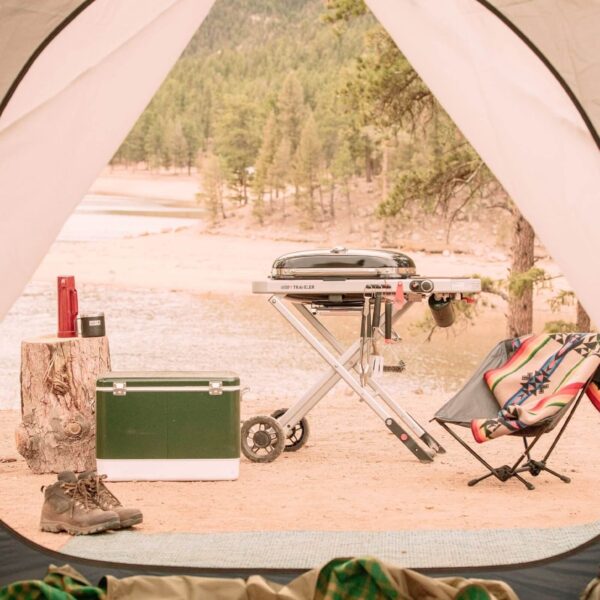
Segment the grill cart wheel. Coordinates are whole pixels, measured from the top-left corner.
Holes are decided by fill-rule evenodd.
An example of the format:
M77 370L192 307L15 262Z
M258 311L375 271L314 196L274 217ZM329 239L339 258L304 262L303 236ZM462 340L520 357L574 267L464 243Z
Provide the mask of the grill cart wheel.
M304 446L308 439L310 430L307 419L303 417L290 431L287 436L284 449L285 452L295 452ZM287 412L288 408L282 408L275 411L270 415L274 418L277 419Z
M250 460L254 462L265 463L271 462L277 458L284 450L286 440L285 433L277 420L270 416L256 416L247 420L242 424L241 433L241 449L243 454Z

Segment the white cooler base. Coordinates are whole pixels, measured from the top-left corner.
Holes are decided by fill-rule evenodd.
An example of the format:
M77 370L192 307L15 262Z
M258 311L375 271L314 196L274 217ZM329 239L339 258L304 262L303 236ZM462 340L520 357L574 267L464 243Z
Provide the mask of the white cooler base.
M109 481L200 481L233 480L239 478L239 458L233 459L97 459L97 473L106 474Z

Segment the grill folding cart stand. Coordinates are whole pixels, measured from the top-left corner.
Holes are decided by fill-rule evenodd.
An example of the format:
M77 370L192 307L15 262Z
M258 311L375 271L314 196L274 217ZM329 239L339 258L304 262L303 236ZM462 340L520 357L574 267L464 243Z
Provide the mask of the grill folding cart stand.
M320 310L342 315L343 309L360 311L362 302L366 301L364 294L378 293L389 300L397 295L398 284L410 283L406 280L358 279L331 279L293 281L272 279L253 283L253 292L271 294L269 302L312 347L328 365L327 371L292 407L269 416L259 416L249 419L242 426L241 451L251 460L258 462L271 462L284 450L295 451L305 443L308 432L305 416L339 380L345 381L414 455L423 463L431 462L436 454L445 452L439 443L405 410L393 398L376 380L370 377L358 378L354 373L360 374L361 353L363 340L359 338L346 349L316 316ZM461 293L477 293L480 289L480 280L464 279L426 279L428 293L408 293L405 303L394 305L391 318L393 324L406 313L415 301L420 301L434 292L460 298ZM331 298L349 298L348 303L335 306L328 304ZM381 329L374 328L374 337L383 338ZM292 311L286 300L290 301L298 314ZM325 303L318 304L321 295ZM412 283L408 289L416 289Z

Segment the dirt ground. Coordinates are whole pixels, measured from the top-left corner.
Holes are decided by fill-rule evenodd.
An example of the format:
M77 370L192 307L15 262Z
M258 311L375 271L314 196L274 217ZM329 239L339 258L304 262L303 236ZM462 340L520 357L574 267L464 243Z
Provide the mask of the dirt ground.
M430 464L420 464L364 404L343 392L328 397L310 413L311 438L305 447L296 453L285 453L271 464L258 464L242 459L239 480L230 482L152 482L114 483L109 486L124 504L141 507L145 522L135 529L145 533L168 532L300 531L383 531L429 529L453 529L554 527L592 522L600 517L597 500L600 464L589 457L595 456L600 415L585 401L555 452L553 466L572 478L570 485L544 474L535 479L536 490L530 492L517 480L503 484L491 478L470 489L465 483L484 470L435 423L425 426L448 451ZM67 534L42 533L37 530L43 496L39 488L52 482L53 475L32 475L14 449L13 432L19 420L18 411L0 411L0 456L17 458L16 462L0 464L0 514L7 523L38 543L57 549L69 540ZM505 464L507 451L513 457L520 449L520 439L500 439L480 448L494 465ZM439 398L426 396L399 399L423 425L439 405ZM244 407L244 417L269 412L273 407L256 402Z
M430 418L450 396L452 390L440 390L433 373L430 380L423 380L420 388L395 386L397 400L448 450L431 464L420 464L385 427L373 412L352 393L338 385L309 415L311 434L308 444L297 453L286 453L270 464L254 464L242 458L240 479L234 482L156 483L113 483L110 487L124 503L142 508L145 522L136 529L142 532L219 532L281 530L378 531L417 529L459 529L562 526L590 522L600 518L597 499L600 465L597 459L600 416L585 399L554 455L554 467L573 478L569 485L545 474L535 479L536 491L528 491L517 480L504 484L490 478L472 489L465 482L483 472L478 464ZM250 297L250 281L265 277L274 258L285 252L315 246L314 242L284 239L272 240L232 231L215 235L195 229L113 241L54 244L32 280L45 285L54 281L58 271L74 273L80 285L101 285L113 288L139 288L190 293L218 302ZM24 535L51 548L58 548L69 540L66 534L40 533L37 528L42 501L41 486L52 482L53 475L32 475L14 447L14 431L21 417L17 410L1 410L0 415L0 458L15 458L15 462L0 462L0 517ZM431 255L411 252L421 274L456 276L478 273L503 278L508 264L501 252ZM251 396L242 403L242 418L267 413L294 400L283 391L282 398ZM520 449L520 439L501 439L479 447L493 465L502 465ZM294 392L317 376L309 364L292 366L295 379L290 385ZM536 312L536 323L548 316L545 303L536 301L541 309ZM116 193L120 183L113 178L106 190ZM555 275L559 269L548 261L543 266ZM130 193L139 193L143 184L136 180ZM182 195L192 187L178 183ZM495 309L499 320L504 307L500 304ZM170 195L168 185L159 194Z

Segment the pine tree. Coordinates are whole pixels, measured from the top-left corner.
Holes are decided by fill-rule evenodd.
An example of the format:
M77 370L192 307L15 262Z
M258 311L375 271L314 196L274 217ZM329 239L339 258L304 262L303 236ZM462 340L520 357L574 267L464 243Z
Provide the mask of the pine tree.
M355 167L350 147L349 141L345 140L339 148L334 158L332 166L332 172L334 180L339 182L345 194L346 199L349 228L351 234L353 230L352 214L351 191L351 181L355 171Z
M230 96L224 102L217 126L216 149L218 154L223 160L227 168L230 183L236 191L242 204L248 204L248 185L251 173L260 143L260 138L258 134L257 113L257 108L244 97L240 96Z
M201 145L200 125L197 114L194 111L190 110L184 114L182 124L182 132L185 139L185 164L189 175Z
M312 224L315 218L315 205L314 201L315 191L318 186L321 162L321 145L315 120L312 112L310 112L302 129L299 143L294 160L294 169L299 186L303 189L306 200L306 210L309 221Z
M294 72L289 72L284 81L278 97L277 106L278 122L280 130L283 136L287 138L290 142L292 154L295 152L299 143L302 125L306 111L304 103L304 91L302 85Z
M272 187L272 183L270 180L270 175L274 157L277 147L277 134L275 113L271 112L264 127L262 142L256 163L256 169L253 184L254 190L257 196L257 200L263 201L263 196L267 187Z
M211 225L213 226L217 224L220 218L226 218L224 207L224 192L225 178L219 157L210 152L198 159L198 170L202 191L198 196L203 203L207 211Z
M172 121L168 133L168 149L173 165L177 168L182 168L186 166L188 149L187 145L187 141L183 131L182 122L177 118L173 123Z
M144 153L148 166L152 170L158 169L161 166L163 157L164 135L162 124L156 116L153 116L149 121L145 134L144 141Z
M281 140L274 155L270 171L270 178L275 192L276 198L279 198L279 194L282 193L281 208L281 213L284 218L286 217L285 208L285 192L286 186L290 181L291 175L290 171L291 153L291 145L288 139L284 137Z

